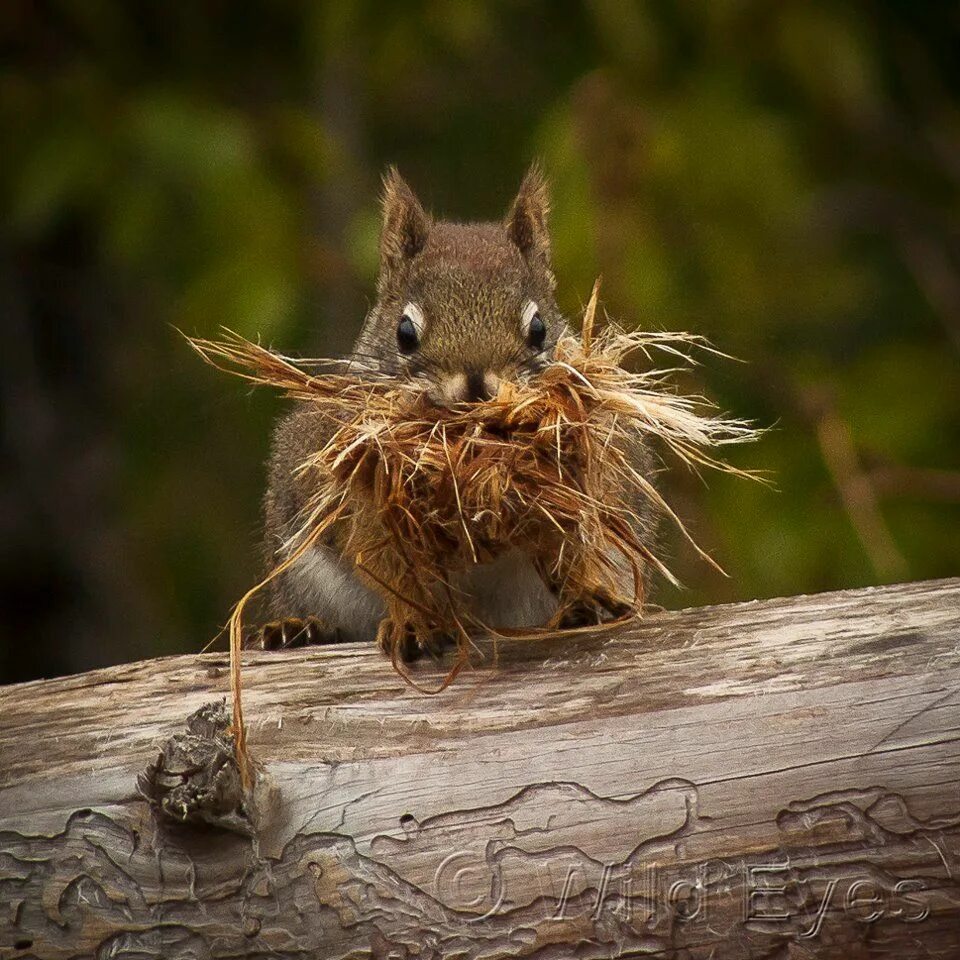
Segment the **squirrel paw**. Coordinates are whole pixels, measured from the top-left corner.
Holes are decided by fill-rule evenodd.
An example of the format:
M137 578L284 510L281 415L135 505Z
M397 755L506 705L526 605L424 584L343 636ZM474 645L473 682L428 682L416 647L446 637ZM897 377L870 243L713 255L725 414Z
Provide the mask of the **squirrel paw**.
M329 628L314 616L306 618L285 618L267 623L252 637L249 645L255 649L275 651L314 645L327 645L342 642L342 638L338 630Z
M424 654L428 654L436 661L440 660L444 652L455 645L455 639L448 634L434 632L426 642L419 640L412 625L407 623L400 634L399 640L395 639L392 623L389 619L383 621L378 632L377 641L380 648L387 656L393 656L393 646L397 643L397 654L402 662L411 663L421 658Z

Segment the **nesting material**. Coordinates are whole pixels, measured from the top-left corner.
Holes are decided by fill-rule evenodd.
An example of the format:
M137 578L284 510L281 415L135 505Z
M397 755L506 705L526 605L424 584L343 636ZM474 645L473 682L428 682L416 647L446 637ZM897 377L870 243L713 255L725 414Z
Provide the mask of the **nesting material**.
M295 468L310 476L314 492L300 529L286 546L283 563L236 606L231 621L235 723L239 752L243 750L242 718L239 714L239 653L244 605L253 594L322 537L335 535L343 555L353 560L361 577L382 595L388 612L377 638L385 650L395 652L409 630L428 647L438 633L456 637L460 653L448 682L468 657L470 633L487 625L477 623L454 585L457 572L513 548L525 552L559 591L560 607L582 596L603 597L608 608L640 612L645 571L653 568L672 582L673 576L645 542L632 514L646 500L687 531L629 452L639 443L665 448L686 465L743 473L718 459L717 448L754 439L758 433L746 422L720 416L702 399L677 395L668 382L677 365L691 364L690 350L707 345L693 335L627 332L611 324L595 331L596 287L584 315L581 337L565 336L557 345L555 361L528 383L504 383L494 400L447 409L435 408L416 387L359 367L294 361L227 331L221 341L190 339L192 346L210 364L315 406L333 424L331 441ZM670 359L670 368L631 372L623 365L631 355L643 354L649 363L656 352ZM625 590L624 569L633 573Z

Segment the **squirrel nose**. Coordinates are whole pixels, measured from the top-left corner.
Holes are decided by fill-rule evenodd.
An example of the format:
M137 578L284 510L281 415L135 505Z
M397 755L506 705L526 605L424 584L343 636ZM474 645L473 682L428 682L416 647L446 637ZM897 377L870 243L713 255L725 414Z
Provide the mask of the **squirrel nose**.
M465 395L464 399L469 402L476 402L490 399L492 395L487 382L487 378L483 371L474 370L467 373L464 391Z
M491 399L499 392L501 377L494 372L474 369L465 372L451 375L441 381L435 399L443 405L466 402L478 402Z

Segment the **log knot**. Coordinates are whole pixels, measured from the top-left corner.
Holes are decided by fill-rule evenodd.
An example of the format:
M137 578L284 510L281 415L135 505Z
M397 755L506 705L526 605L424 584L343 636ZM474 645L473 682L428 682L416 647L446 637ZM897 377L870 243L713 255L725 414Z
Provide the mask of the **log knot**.
M247 804L234 751L234 740L230 730L230 718L225 699L205 704L187 718L185 731L174 734L163 745L156 760L138 778L138 790L166 821L182 824L206 824L248 835L253 833L251 813Z

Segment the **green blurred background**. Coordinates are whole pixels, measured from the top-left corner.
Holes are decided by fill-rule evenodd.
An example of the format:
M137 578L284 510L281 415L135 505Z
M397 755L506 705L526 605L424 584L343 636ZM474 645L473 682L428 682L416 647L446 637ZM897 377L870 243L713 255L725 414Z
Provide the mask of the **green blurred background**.
M434 211L461 219L500 217L531 158L540 157L553 182L555 255L562 306L575 316L600 272L606 311L629 325L700 332L744 363L708 359L694 381L727 410L776 428L735 462L772 471L778 491L718 475L703 483L679 470L666 482L669 498L731 575L725 580L676 543L672 563L688 588L660 591L659 601L673 607L960 573L960 16L956 3L697 0L554 2L312 2L151 4L117 0L7 1L0 5L0 250L2 453L0 511L4 607L0 680L24 679L201 647L259 570L258 511L270 423L282 404L202 366L171 328L211 335L221 323L295 353L327 354L347 349L370 302L375 274L379 174L394 161Z

